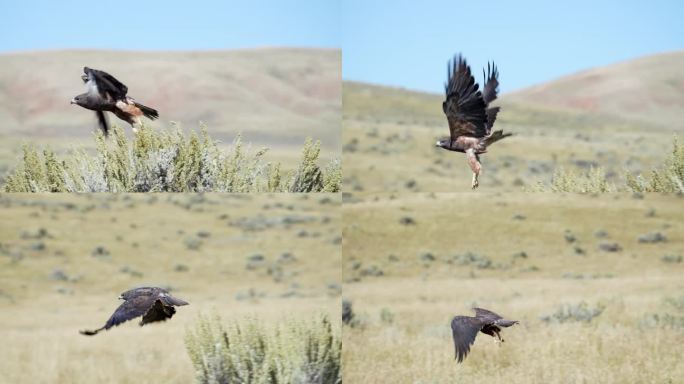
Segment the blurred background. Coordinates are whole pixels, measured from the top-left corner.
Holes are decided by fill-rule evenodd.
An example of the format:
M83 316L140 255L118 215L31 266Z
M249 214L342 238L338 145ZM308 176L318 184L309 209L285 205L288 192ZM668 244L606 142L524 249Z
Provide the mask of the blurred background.
M466 383L677 382L684 373L678 342L684 340L684 283L681 278L684 267L684 213L682 196L613 194L579 195L512 193L503 194L401 193L368 196L343 204L343 300L348 303L343 316L343 376L349 382L436 383ZM454 315L473 316L472 307L484 307L521 324L503 330L504 343L498 346L490 336L480 333L463 365L455 363L450 321Z
M334 329L339 330L341 283L341 218L339 194L302 195L178 194L153 195L75 194L32 195L26 194L5 194L0 199L0 314L0 335L4 346L0 351L0 382L7 383L127 383L192 382L196 375L184 343L187 330L194 330L200 313L210 318L218 314L226 324L238 321L247 326L257 321L271 329L291 320L306 321L322 314L332 319ZM101 327L121 302L117 298L121 292L136 286L160 286L191 304L179 308L171 320L139 327L137 318L93 337L82 336L77 331ZM159 361L164 361L164 369L159 369Z
M343 88L343 145L346 191L464 191L469 189L470 172L462 155L434 148L434 142L450 132L441 108L447 61L459 52L464 54L478 82L482 82L482 68L493 60L500 70L500 98L494 104L502 106L495 128L514 133L514 137L495 144L482 158L484 174L479 187L489 190L517 190L550 180L559 168L581 172L601 167L608 182L624 187L624 173L646 174L660 165L672 150L673 134L684 132L681 117L684 111L684 28L677 17L684 12L684 5L675 1L656 1L648 4L635 1L584 1L562 4L535 1L474 3L433 0L419 3L404 1L391 3L347 0L342 8Z
M92 133L98 128L94 113L69 103L72 97L86 91L80 77L85 66L107 71L129 87L129 96L158 110L161 118L149 124L156 128L168 127L174 121L185 130L198 129L202 121L212 136L229 146L238 133L242 133L243 141L259 148L270 147L269 157L287 166L296 162L306 137L321 140L324 158L339 157L341 101L341 61L338 2L293 1L200 1L191 3L176 1L155 1L117 6L109 3L62 2L58 5L48 1L2 2L4 21L0 27L0 159L0 178L14 165L22 144L48 145L59 152L70 148L93 147ZM124 127L131 134L128 124L110 115L110 122Z

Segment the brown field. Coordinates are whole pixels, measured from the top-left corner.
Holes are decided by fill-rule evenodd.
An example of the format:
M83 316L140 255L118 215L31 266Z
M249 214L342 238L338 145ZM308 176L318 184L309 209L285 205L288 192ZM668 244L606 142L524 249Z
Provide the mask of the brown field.
M682 382L684 368L681 344L684 340L684 305L683 286L684 214L682 197L651 195L641 198L624 195L587 196L546 194L399 194L395 196L356 195L343 208L343 260L344 298L352 302L357 324L343 327L343 376L348 383L670 383ZM509 318L520 320L522 324L503 330L504 343L498 346L490 336L479 334L465 362L456 365L449 323L454 314L471 315L471 306L488 308ZM541 317L553 315L561 305L576 309L577 316L565 321L544 321ZM593 320L580 310L604 309ZM658 241L654 233L659 233L666 239ZM642 236L657 242L640 242Z
M0 351L0 383L187 383L193 381L194 372L183 342L185 332L193 327L200 313L220 315L225 322L244 321L255 318L268 327L289 319L305 319L321 313L338 320L341 288L340 263L340 204L338 195L50 195L0 195L0 336L4 346ZM123 290L140 285L154 285L171 288L174 294L190 302L189 306L180 307L171 321L138 327L136 319L94 337L81 336L77 331L102 326L119 303L116 298ZM263 255L263 262L252 255Z

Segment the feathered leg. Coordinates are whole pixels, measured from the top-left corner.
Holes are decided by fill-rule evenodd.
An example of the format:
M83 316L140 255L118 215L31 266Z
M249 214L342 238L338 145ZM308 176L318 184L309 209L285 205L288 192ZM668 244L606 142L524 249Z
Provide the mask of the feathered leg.
M500 331L494 330L494 332L500 343L504 342L504 340L501 336L499 332Z
M142 122L140 118L141 117L136 116L132 118L133 122L131 123L132 127L132 130L134 134L137 134L139 128L140 129L142 126Z
M465 151L468 163L473 173L472 184L472 189L476 189L479 185L479 181L478 178L481 171L481 165L479 161L479 158L475 152L474 148L470 148Z

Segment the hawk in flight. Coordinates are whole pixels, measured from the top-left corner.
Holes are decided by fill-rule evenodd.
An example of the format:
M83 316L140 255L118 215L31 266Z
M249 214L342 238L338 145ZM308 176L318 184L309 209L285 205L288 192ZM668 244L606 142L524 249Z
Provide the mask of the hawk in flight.
M142 326L148 323L170 319L175 313L175 306L189 305L186 301L181 300L170 295L166 290L156 287L143 287L126 291L118 297L124 301L111 316L103 327L95 330L86 330L80 331L81 334L90 336L94 335L103 330L108 330L112 327L117 326L126 321L142 316L142 320L138 323Z
M481 92L465 59L459 54L454 57L453 61L448 63L447 70L448 79L445 85L446 98L442 106L448 121L451 137L442 139L436 143L436 146L452 151L462 152L466 154L467 160L473 172L472 185L473 190L479 186L478 180L482 167L479 161L479 155L485 153L488 146L504 138L513 135L509 133L504 134L502 130L491 131L500 107L489 107L489 104L497 98L498 78L498 71L494 64L488 66L486 76L483 68L484 87Z
M107 135L109 130L107 119L104 113L106 111L114 113L116 116L132 125L134 133L142 125L141 118L143 115L153 120L159 116L156 110L143 105L137 102L131 97L127 96L128 88L111 75L103 71L84 67L84 74L82 78L86 85L87 92L76 96L71 100L71 104L76 104L87 109L95 111L99 124L105 135Z
M520 322L512 320L506 320L497 314L481 308L474 308L475 313L475 317L463 316L455 316L451 323L452 333L455 350L455 357L460 364L470 351L470 346L473 344L478 332L482 332L498 339L499 343L504 341L500 335L501 327L509 327Z

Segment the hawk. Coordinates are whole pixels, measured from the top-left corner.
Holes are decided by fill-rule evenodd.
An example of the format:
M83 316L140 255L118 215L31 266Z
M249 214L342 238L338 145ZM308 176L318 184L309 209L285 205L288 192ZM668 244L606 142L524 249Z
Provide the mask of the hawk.
M451 136L437 141L436 146L447 150L465 153L473 175L471 187L475 190L479 185L478 178L482 169L479 159L480 154L486 153L488 146L504 138L513 135L509 133L504 134L502 130L491 131L500 107L489 107L489 104L497 98L498 78L498 70L494 64L488 64L486 76L483 68L484 84L483 91L478 91L479 87L471 73L470 69L465 60L459 53L447 65L448 80L445 84L445 90L446 98L442 105L443 109L448 121Z
M452 333L455 350L455 358L460 364L470 351L470 346L473 344L478 332L482 332L498 339L499 343L505 341L500 337L501 327L509 327L520 322L519 321L505 320L499 315L486 309L478 308L472 308L475 312L475 317L463 316L455 316L451 323Z
M106 72L94 69L88 67L84 67L84 74L82 78L87 87L87 92L76 96L71 100L71 104L75 104L88 109L95 111L99 124L105 135L107 135L109 130L107 119L104 113L106 111L114 113L117 117L131 124L135 133L142 124L141 119L143 115L153 120L159 117L158 112L154 109L148 107L137 102L132 97L127 96L128 88L111 75Z
M118 297L124 301L114 312L103 327L95 330L83 330L78 332L84 335L92 336L103 330L108 330L112 327L117 326L129 320L142 316L139 326L142 326L148 323L170 319L176 312L174 306L179 306L188 305L188 302L181 300L170 295L166 290L156 287L141 287L124 292Z

